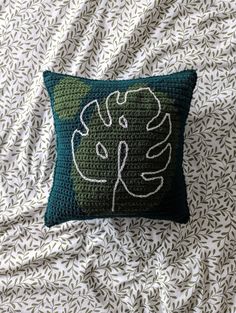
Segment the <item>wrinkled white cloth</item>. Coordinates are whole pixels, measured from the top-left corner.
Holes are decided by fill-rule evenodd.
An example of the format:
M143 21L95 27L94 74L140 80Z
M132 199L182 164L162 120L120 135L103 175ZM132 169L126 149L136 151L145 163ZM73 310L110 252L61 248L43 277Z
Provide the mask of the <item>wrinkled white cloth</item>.
M92 0L51 0L0 1L0 87L1 91L0 102L0 313L14 312L101 313L169 313L236 312L236 245L236 124L235 120L236 100L236 56L235 51L236 37L236 1L220 0L191 1L187 0ZM101 219L88 221L71 221L49 229L44 226L44 215L52 182L55 157L55 133L49 99L43 84L42 71L49 70L98 79L122 79L170 73L190 68L197 69L198 79L186 127L184 163L191 219L187 226L171 222L132 218Z

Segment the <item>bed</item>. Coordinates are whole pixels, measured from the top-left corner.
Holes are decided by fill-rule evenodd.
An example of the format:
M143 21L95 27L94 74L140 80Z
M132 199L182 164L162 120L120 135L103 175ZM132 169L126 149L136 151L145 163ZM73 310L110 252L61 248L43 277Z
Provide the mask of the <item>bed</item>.
M27 0L1 1L0 30L0 81L1 91L0 114L0 313L50 313L129 313L205 313L236 313L236 144L236 66L235 42L236 22L236 10L235 1L159 0L131 1L117 0L54 0ZM100 79L123 79L166 74L191 68L196 69L198 78L185 131L184 167L191 218L187 225L166 221L160 221L141 218L123 218L71 221L49 228L44 225L44 215L52 183L55 160L55 133L49 100L42 79L43 71L48 70Z

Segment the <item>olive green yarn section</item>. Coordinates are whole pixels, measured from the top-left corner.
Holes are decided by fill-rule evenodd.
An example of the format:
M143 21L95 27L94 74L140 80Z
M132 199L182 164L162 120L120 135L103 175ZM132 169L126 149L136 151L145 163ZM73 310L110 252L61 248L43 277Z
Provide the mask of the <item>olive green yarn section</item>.
M118 146L121 141L125 141L129 147L125 166L122 172L122 177L126 186L132 194L147 194L154 191L160 180L159 179L146 181L140 176L144 172L154 172L161 168L163 168L168 157L168 151L159 157L158 160L147 159L146 154L149 148L165 139L169 130L169 126L166 119L162 125L153 131L146 131L147 124L157 115L158 109L157 103L153 95L147 88L144 90L138 90L140 87L145 88L146 84L136 84L129 88L126 101L121 106L118 102L124 102L126 93L121 91L117 102L117 94L111 95L108 100L108 107L112 122L111 127L106 126L101 119L95 106L92 114L87 124L89 131L88 136L80 136L80 142L77 147L75 153L75 158L76 162L84 176L98 180L107 180L101 183L86 181L78 172L74 163L72 165L72 169L71 174L77 202L83 212L89 215L97 214L95 215L112 214L111 210L114 193L114 187L117 181L118 171ZM149 198L142 198L134 197L127 192L121 182L118 183L115 195L115 201L114 214L119 213L131 213L144 212L158 206L162 199L162 196L170 189L172 181L172 173L174 173L175 163L171 162L168 166L164 178L164 185L161 190ZM176 149L174 149L178 140L178 131L180 128L180 121L177 112L177 108L172 105L174 101L165 94L161 92L154 92L155 96L159 99L161 107L161 112L157 118L156 124L158 124L164 119L166 112L171 113L171 121L176 131L172 133L168 141L173 145L171 157L174 161L176 157ZM105 104L106 98L99 102L101 114L104 120L108 123L108 116ZM107 156L102 149L100 155L97 154L96 146L99 142L106 148ZM162 148L155 149L156 154L160 152ZM124 156L124 150L121 156L120 164Z
M172 106L170 107L168 107L167 112L169 109L173 111L173 110L177 112L179 110L175 107L171 107L173 106L174 102L174 100L173 99L169 97L167 93L164 93L159 91L155 91L155 94L158 99L166 106ZM132 85L126 90L134 90L136 89L148 87L148 84L146 83L136 83Z
M78 112L79 112L80 108L81 102L84 98L90 91L91 87L85 83L79 80L76 80L70 77L66 77L59 82L54 88L54 109L60 119L64 120L68 120L75 117Z

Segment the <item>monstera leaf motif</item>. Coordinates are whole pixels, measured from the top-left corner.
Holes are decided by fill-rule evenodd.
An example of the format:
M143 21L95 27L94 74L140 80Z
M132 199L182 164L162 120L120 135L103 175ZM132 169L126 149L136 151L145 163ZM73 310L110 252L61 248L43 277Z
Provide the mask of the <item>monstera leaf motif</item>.
M86 212L119 211L126 200L136 207L142 199L148 198L160 192L165 183L164 174L171 162L172 146L170 140L172 129L171 117L169 113L163 113L159 99L149 87L143 87L121 93L120 91L113 91L106 99L100 103L96 100L90 102L83 109L80 115L80 129L75 129L71 139L73 162L72 176L78 201Z

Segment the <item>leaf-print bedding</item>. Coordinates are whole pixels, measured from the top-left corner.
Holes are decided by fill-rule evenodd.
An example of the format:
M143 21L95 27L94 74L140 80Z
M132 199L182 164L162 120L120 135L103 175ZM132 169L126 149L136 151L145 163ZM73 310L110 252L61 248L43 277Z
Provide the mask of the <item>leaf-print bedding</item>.
M0 2L0 73L1 100L0 105L0 313L12 312L115 313L141 312L146 313L236 312L236 210L236 134L235 111L236 103L235 56L236 8L235 1L221 0L162 0L129 1L121 0L44 0L12 1ZM55 153L55 140L52 115L49 102L43 85L42 72L48 70L101 79L120 79L171 73L193 67L197 70L198 79L186 128L184 165L191 218L189 224L183 225L172 222L135 218L128 219L122 218L67 222L49 229L43 225L43 218L52 182Z

